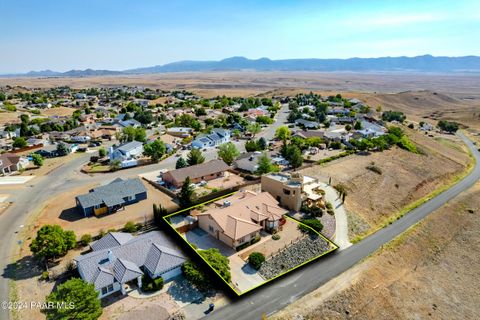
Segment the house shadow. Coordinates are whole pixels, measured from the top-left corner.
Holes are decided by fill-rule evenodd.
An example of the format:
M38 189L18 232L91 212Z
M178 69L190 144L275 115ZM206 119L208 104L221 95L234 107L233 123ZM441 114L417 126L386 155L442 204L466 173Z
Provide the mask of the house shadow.
M33 255L23 257L15 262L10 263L4 268L2 276L4 278L10 279L15 281L29 279L40 276L44 270L37 259L33 257Z
M101 299L101 304L103 308L104 308L120 301L128 297L128 295L127 294L123 295L120 291L118 292L116 292L106 297Z
M59 218L66 221L73 222L77 221L85 217L80 213L80 212L77 207L70 207L72 208L65 209L61 211Z

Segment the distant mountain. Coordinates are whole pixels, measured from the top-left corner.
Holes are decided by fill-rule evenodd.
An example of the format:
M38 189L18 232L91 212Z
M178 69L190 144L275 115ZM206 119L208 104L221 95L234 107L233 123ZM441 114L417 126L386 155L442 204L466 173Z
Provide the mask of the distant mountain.
M150 67L131 69L122 71L96 70L89 69L83 70L72 70L62 73L49 70L34 72L18 75L8 75L12 76L52 77L79 77L113 75L165 73L172 72L193 72L250 70L263 71L317 71L332 72L339 71L362 72L426 72L449 73L461 72L470 73L480 73L480 57L476 56L452 57L436 57L429 55L412 57L391 57L369 58L331 59L297 59L271 60L267 58L253 59L248 59L244 57L233 57L217 61L181 61Z

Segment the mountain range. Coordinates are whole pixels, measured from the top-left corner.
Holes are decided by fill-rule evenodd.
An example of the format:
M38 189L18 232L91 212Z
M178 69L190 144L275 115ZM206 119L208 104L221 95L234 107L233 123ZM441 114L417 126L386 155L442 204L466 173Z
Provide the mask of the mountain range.
M166 73L173 72L199 72L222 71L240 71L244 70L263 71L314 71L333 72L337 71L354 72L415 72L454 73L480 73L480 56L448 57L437 57L430 55L421 55L423 56L407 57L355 58L343 59L295 59L273 60L267 58L253 59L242 57L233 57L217 61L181 61L149 67L131 69L120 71L87 69L83 70L72 70L65 72L58 72L50 70L38 71L32 71L22 74L11 74L2 76L45 77L80 77L97 76Z

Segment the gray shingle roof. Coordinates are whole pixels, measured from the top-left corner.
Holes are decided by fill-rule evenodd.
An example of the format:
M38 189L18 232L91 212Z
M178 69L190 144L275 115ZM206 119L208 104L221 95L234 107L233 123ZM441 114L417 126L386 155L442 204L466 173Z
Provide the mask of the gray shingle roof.
M143 146L143 143L138 141L132 141L121 145L115 149L117 150L124 154L125 154L141 146Z
M215 173L227 171L230 167L222 160L217 160L212 160L208 162L187 167L170 171L166 173L169 174L178 182L182 183L188 176L192 179L198 178L203 176L207 176Z
M181 264L185 261L185 257L180 251L174 250L164 246L154 243L151 247L146 259L144 266L153 274L162 273L169 270L172 265L177 265Z
M82 195L76 197L83 208L87 208L104 203L108 206L124 203L123 198L136 195L147 191L145 187L139 178L124 180L118 178L108 184L92 189L89 193Z
M181 265L186 261L186 258L177 246L163 233L159 231L153 231L135 237L131 236L130 241L127 234L117 233L114 236L110 233L92 245L93 252L80 256L75 259L80 274L84 280L95 285L95 288L99 289L115 282L125 283L143 274L140 268L148 263L149 267L148 270L154 270L160 272L172 269ZM109 251L111 251L111 256L114 261L109 261ZM119 241L124 243L118 245Z
M92 250L97 251L105 249L108 249L119 246L126 243L134 238L130 233L118 232L111 232L106 235L100 239L92 243L90 246Z

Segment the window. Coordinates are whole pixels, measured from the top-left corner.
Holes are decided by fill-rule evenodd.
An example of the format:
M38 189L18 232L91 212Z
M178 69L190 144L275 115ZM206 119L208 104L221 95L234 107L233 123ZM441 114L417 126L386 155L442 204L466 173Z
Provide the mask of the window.
M209 230L212 234L214 232L214 228L210 225L209 226Z
M239 243L241 243L245 242L245 237L243 237L239 239Z
M127 200L129 201L133 201L135 198L135 196L128 196Z
M256 236L255 232L254 234L253 232L250 236L251 239L254 239Z
M111 284L107 286L102 288L101 291L102 295L104 295L108 293L113 291L113 284Z
M100 207L100 205L96 205L95 204L94 209L99 209Z
M290 190L284 189L283 189L283 193L287 195L290 195Z

